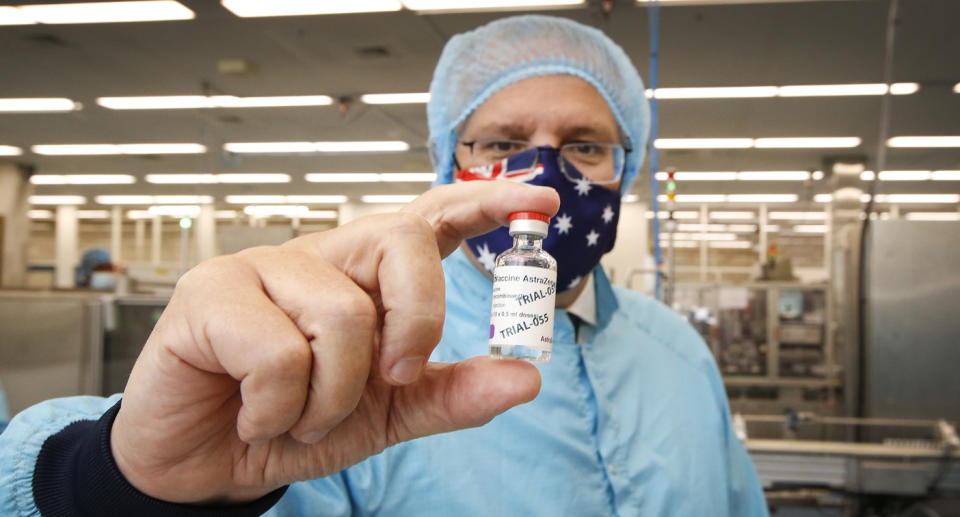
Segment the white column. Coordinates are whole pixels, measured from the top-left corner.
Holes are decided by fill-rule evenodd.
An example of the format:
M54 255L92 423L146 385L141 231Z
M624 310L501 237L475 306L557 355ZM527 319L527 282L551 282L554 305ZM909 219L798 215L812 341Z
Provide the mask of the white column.
M215 210L213 204L207 204L201 206L195 225L196 251L196 261L201 262L213 258L216 254L216 227Z
M705 282L708 278L707 270L708 266L708 255L707 226L709 221L707 205L700 205L700 212L701 236L700 245L700 280Z
M111 213L111 237L110 254L112 263L117 264L121 261L122 235L122 211L120 206L113 206Z
M767 232L768 220L768 206L764 204L760 206L758 216L759 244L759 262L765 265L767 258L768 247L769 249Z
M33 192L33 187L18 166L11 162L0 162L0 215L3 221L2 236L0 264L3 268L0 272L0 285L7 287L19 287L26 284L27 246L30 229L30 222L27 216L30 196Z
M146 245L145 242L145 229L146 221L143 219L137 219L134 224L135 234L135 259L139 262L143 262L145 253L144 253Z
M76 206L65 206L57 206L55 225L55 273L54 286L63 289L75 288L75 274L74 269L78 262L78 223Z
M152 220L151 259L151 263L156 266L160 264L161 256L162 223L162 216L155 215Z
M900 209L899 205L895 204L894 204L890 206L889 217L892 220L896 220L900 219Z

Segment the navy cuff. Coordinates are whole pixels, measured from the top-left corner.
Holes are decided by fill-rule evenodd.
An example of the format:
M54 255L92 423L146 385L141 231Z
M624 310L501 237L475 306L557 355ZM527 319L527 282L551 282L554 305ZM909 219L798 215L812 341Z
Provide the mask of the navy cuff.
M280 488L252 502L234 505L198 505L169 503L144 494L131 485L120 472L113 458L110 443L110 432L121 403L120 400L98 420L76 421L47 439L41 448L34 471L32 489L35 502L43 517L96 515L101 516L188 516L192 517L233 516L258 516L270 509L284 494L287 487Z

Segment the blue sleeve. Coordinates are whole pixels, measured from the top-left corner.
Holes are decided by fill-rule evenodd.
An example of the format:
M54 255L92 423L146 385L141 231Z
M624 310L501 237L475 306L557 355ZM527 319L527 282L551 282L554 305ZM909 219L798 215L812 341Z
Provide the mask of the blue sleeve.
M6 403L5 395L1 383L0 385L0 433L2 433L8 424L9 418L9 412L8 407Z
M283 487L253 501L236 504L208 504L200 505L171 503L153 498L139 491L126 480L116 465L110 448L110 435L114 420L120 408L119 395L107 399L76 397L45 402L20 414L11 424L10 431L0 436L0 495L0 509L4 515L58 515L67 517L85 515L137 515L145 517L172 517L257 516L268 510L284 493L287 487ZM58 429L48 421L61 422L64 415L72 419L64 428ZM111 401L115 402L101 414L96 413ZM77 404L72 408L66 406L72 402Z

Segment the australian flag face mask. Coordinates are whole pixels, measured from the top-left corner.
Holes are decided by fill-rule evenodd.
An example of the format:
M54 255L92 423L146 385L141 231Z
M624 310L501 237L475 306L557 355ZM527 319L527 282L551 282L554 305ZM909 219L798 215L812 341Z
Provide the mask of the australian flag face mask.
M613 248L620 209L620 192L591 182L560 154L559 150L551 147L539 147L522 152L494 164L462 170L456 174L455 181L494 180L504 179L535 185L553 187L559 194L561 202L559 211L552 221L548 234L542 247L558 261L557 285L561 291L574 287L599 264L601 257ZM467 244L483 266L492 273L496 256L513 246L513 240L505 226L489 233L468 239Z

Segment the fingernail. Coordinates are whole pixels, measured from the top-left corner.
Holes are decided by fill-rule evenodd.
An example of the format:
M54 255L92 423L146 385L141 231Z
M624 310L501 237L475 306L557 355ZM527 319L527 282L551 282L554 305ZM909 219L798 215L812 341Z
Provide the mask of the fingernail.
M403 384L407 384L415 380L423 366L425 358L420 355L415 357L409 357L402 359L396 363L390 371L390 376L396 383Z
M321 440L328 432L322 431L318 431L316 432L312 432L306 433L300 437L300 441L310 444L314 444Z

